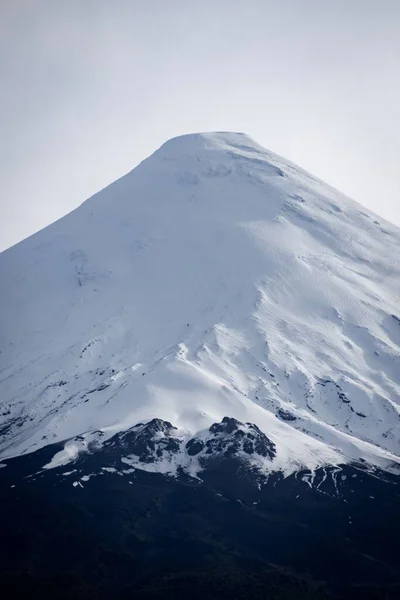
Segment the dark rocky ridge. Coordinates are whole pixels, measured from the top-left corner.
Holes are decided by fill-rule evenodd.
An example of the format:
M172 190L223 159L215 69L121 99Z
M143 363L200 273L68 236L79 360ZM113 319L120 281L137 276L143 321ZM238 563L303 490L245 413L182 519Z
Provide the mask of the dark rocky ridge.
M116 434L106 441L102 441L103 433L100 431L75 437L72 441L87 442L87 449L66 464L57 468L58 476L75 469L80 476L97 474L109 468L124 471L133 466L138 469L153 465L157 471L157 462L171 463L171 470L183 474L188 460L196 459L199 470L205 469L210 462L230 457L246 463L255 457L270 462L276 455L275 445L256 425L249 423L244 424L237 420L226 416L221 422L212 425L202 438L194 437L186 441L177 434L178 429L170 423L157 418L145 423L139 423L128 430ZM54 444L24 457L13 459L13 465L26 465L30 471L24 473L25 476L43 477L46 472L42 468L51 461L47 458L51 452L51 460L71 439L61 444ZM35 457L36 466L34 470L29 463ZM43 459L39 465L41 455Z

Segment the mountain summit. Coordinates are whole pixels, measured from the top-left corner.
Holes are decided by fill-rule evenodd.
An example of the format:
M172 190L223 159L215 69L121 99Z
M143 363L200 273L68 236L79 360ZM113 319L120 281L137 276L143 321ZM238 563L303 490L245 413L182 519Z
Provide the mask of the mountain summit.
M153 469L174 473L178 467L196 475L203 466L197 452L241 452L261 470L290 472L358 461L391 470L400 462L400 312L400 231L293 164L268 151L242 133L202 133L173 138L131 172L91 198L70 214L0 255L1 355L1 460L32 452L56 443L55 457L46 457L47 468L73 460L80 451L100 446L130 435L142 449L141 426L152 433L144 446L151 449ZM133 468L145 468L136 455Z

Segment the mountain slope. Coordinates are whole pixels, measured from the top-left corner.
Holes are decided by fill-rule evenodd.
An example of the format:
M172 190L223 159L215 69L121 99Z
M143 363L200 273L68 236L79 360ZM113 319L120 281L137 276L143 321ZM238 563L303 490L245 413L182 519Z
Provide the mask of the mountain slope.
M304 471L285 476L275 472L261 485L232 455L208 464L201 481L186 476L168 477L127 467L120 459L125 446L135 450L143 429L135 440L129 435L118 434L93 454L82 453L71 466L47 469L32 477L25 474L38 471L56 451L50 445L39 450L7 461L7 468L0 469L0 502L2 507L0 561L2 590L7 598L18 598L34 594L41 598L108 599L136 598L179 599L189 597L219 599L227 598L286 600L398 600L400 591L399 500L398 476L349 465L321 468L312 473ZM153 430L163 424L153 422L148 427Z
M186 440L205 435L211 425L227 415L245 423L255 424L277 448L266 469L287 471L361 459L389 470L400 461L399 366L400 330L399 298L400 282L400 231L287 161L269 152L241 133L192 134L171 140L131 172L56 223L0 255L1 297L1 458L5 459L83 434L79 443L69 442L63 455L54 464L77 455L95 430L101 430L103 440L157 416L177 427L177 437Z

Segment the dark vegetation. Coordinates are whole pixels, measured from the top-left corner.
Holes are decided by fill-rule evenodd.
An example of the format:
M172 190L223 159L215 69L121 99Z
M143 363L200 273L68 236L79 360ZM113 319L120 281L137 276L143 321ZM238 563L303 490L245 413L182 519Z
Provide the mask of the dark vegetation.
M3 598L78 599L181 599L356 600L398 600L400 596L400 532L399 511L400 488L397 477L368 472L361 467L344 466L341 472L332 469L318 471L310 488L311 474L305 472L285 478L276 473L259 489L259 478L235 458L225 458L211 462L205 472L203 483L182 475L178 480L138 471L121 475L103 472L75 487L76 476L63 474L75 466L50 470L35 478L25 479L26 473L39 471L55 451L44 448L36 453L8 461L8 467L0 469L1 585ZM79 459L80 477L88 465L87 473L101 473L102 455L101 451Z

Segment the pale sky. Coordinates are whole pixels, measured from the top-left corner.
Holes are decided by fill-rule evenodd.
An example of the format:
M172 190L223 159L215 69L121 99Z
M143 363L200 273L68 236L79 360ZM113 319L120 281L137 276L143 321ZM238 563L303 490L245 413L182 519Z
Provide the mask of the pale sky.
M71 211L95 192L122 176L169 138L191 131L243 131L267 148L295 162L384 217L400 225L400 0L0 0L0 251Z

